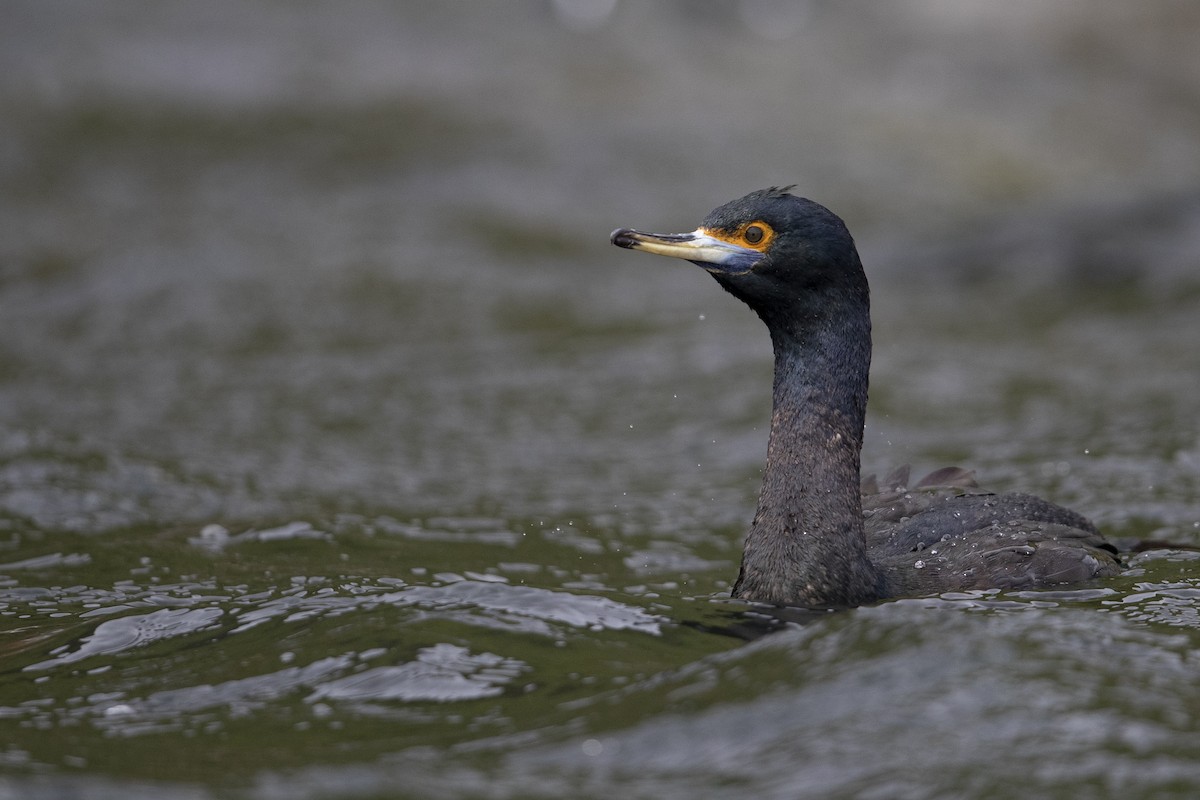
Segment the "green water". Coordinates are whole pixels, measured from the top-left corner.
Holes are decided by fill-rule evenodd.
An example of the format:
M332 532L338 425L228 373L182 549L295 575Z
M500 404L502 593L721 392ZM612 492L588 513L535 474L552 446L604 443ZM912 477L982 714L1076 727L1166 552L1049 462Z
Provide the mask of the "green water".
M1138 146L1120 119L1104 130L1066 100L1098 73L1087 48L1040 44L1015 18L999 35L934 26L928 35L962 66L966 88L924 81L933 61L902 59L913 31L930 28L918 4L812 11L789 41L754 36L753 11L621 8L605 28L533 4L450 17L434 6L102 5L8 6L0 161L0 797L245 798L348 797L1192 797L1200 783L1200 578L1195 554L1182 550L1137 554L1122 578L1063 591L963 594L779 619L726 599L757 493L769 412L770 351L762 325L699 270L617 250L606 243L612 227L689 231L712 206L757 186L791 181L848 217L872 279L876 343L864 468L967 466L994 489L1033 491L1084 512L1114 537L1200 544L1199 274L1159 267L1200 258L1184 248L1115 273L1102 265L921 258L929 243L1040 207L1051 240L1089 230L1088 199L1116 174L1124 203L1194 185L1193 132L1169 90L1156 97L1164 121ZM1018 67L980 43L998 35L1041 54ZM1164 218L1140 219L1119 242L1167 242ZM1160 9L1145 23L1151 51L1180 25ZM1073 29L1103 40L1121 19L1100 15ZM1010 92L985 103L971 87L998 85ZM888 83L871 68L904 63Z

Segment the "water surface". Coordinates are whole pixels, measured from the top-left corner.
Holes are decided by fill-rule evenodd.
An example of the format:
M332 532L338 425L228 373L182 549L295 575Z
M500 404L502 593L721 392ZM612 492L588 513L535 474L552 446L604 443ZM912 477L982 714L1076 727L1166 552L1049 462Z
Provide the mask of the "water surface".
M1072 589L906 599L848 612L771 614L726 599L757 492L769 411L770 352L762 325L699 270L610 248L612 227L689 231L711 206L762 185L792 181L848 218L872 278L876 344L864 468L966 466L994 489L1034 491L1084 512L1114 537L1200 544L1199 246L1190 233L1199 160L1193 60L1169 55L1194 12L1149 3L1140 12L935 10L921 3L780 6L748 2L720 10L527 4L454 16L435 6L280 9L262 5L12 4L4 12L0 309L0 795L51 797L1193 797L1200 784L1200 563L1186 549L1137 554L1122 578Z

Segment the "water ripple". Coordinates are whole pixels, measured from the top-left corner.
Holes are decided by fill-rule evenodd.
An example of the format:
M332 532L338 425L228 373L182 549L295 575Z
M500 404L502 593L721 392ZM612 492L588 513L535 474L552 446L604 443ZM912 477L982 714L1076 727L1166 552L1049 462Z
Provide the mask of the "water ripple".
M632 606L622 604L607 598L590 595L576 595L539 588L487 582L461 581L442 586L418 586L385 596L383 600L400 605L411 604L435 609L460 607L477 609L514 623L526 621L560 622L571 626L595 630L632 630L658 636L663 619ZM523 629L539 632L548 632L543 626L527 626Z
M103 654L114 654L169 638L181 636L214 627L224 613L221 608L204 608L200 609L165 609L142 615L127 616L102 622L90 636L84 637L78 649L71 651L65 646L56 650L54 658L27 666L25 671L44 670Z
M325 683L305 699L310 703L322 700L381 701L452 701L492 697L502 693L503 686L528 668L523 662L489 653L471 654L466 648L444 643L420 650L416 660L400 665L379 667Z

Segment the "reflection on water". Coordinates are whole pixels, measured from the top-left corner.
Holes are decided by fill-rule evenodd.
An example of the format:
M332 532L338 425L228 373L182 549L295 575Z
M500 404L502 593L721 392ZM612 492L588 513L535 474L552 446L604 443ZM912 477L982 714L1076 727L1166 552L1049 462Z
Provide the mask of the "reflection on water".
M126 650L213 627L222 615L221 609L164 609L143 615L126 616L101 623L92 634L83 638L77 649L71 650L66 645L51 651L53 659L29 665L26 670L44 670L97 656L115 654Z
M1198 167L1193 8L1164 2L1119 7L980 3L798 4L749 1L726 7L564 2L484 7L450 17L438 6L76 5L8 4L0 40L0 797L260 797L1193 797L1199 784L1198 567L1191 551L1140 552L1120 579L1064 591L951 593L838 613L758 610L727 600L765 451L770 351L761 324L696 269L628 262L608 251L607 231L623 225L685 230L715 204L760 186L791 182L848 217L873 282L875 351L865 461L869 472L964 463L992 487L1040 493L1085 512L1114 537L1200 543L1200 394L1196 393Z
M305 700L309 703L324 699L342 701L457 701L499 696L503 691L502 687L529 668L521 662L487 653L472 655L463 648L445 644L439 644L418 652L416 660L400 666L377 667L358 674L319 685Z

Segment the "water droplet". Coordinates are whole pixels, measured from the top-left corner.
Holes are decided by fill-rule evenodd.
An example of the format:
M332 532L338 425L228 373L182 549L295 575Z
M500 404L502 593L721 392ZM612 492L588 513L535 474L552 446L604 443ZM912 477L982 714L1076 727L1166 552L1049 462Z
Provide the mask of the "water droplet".
M924 560L919 560L914 563L914 568L919 569L924 568L926 564Z

